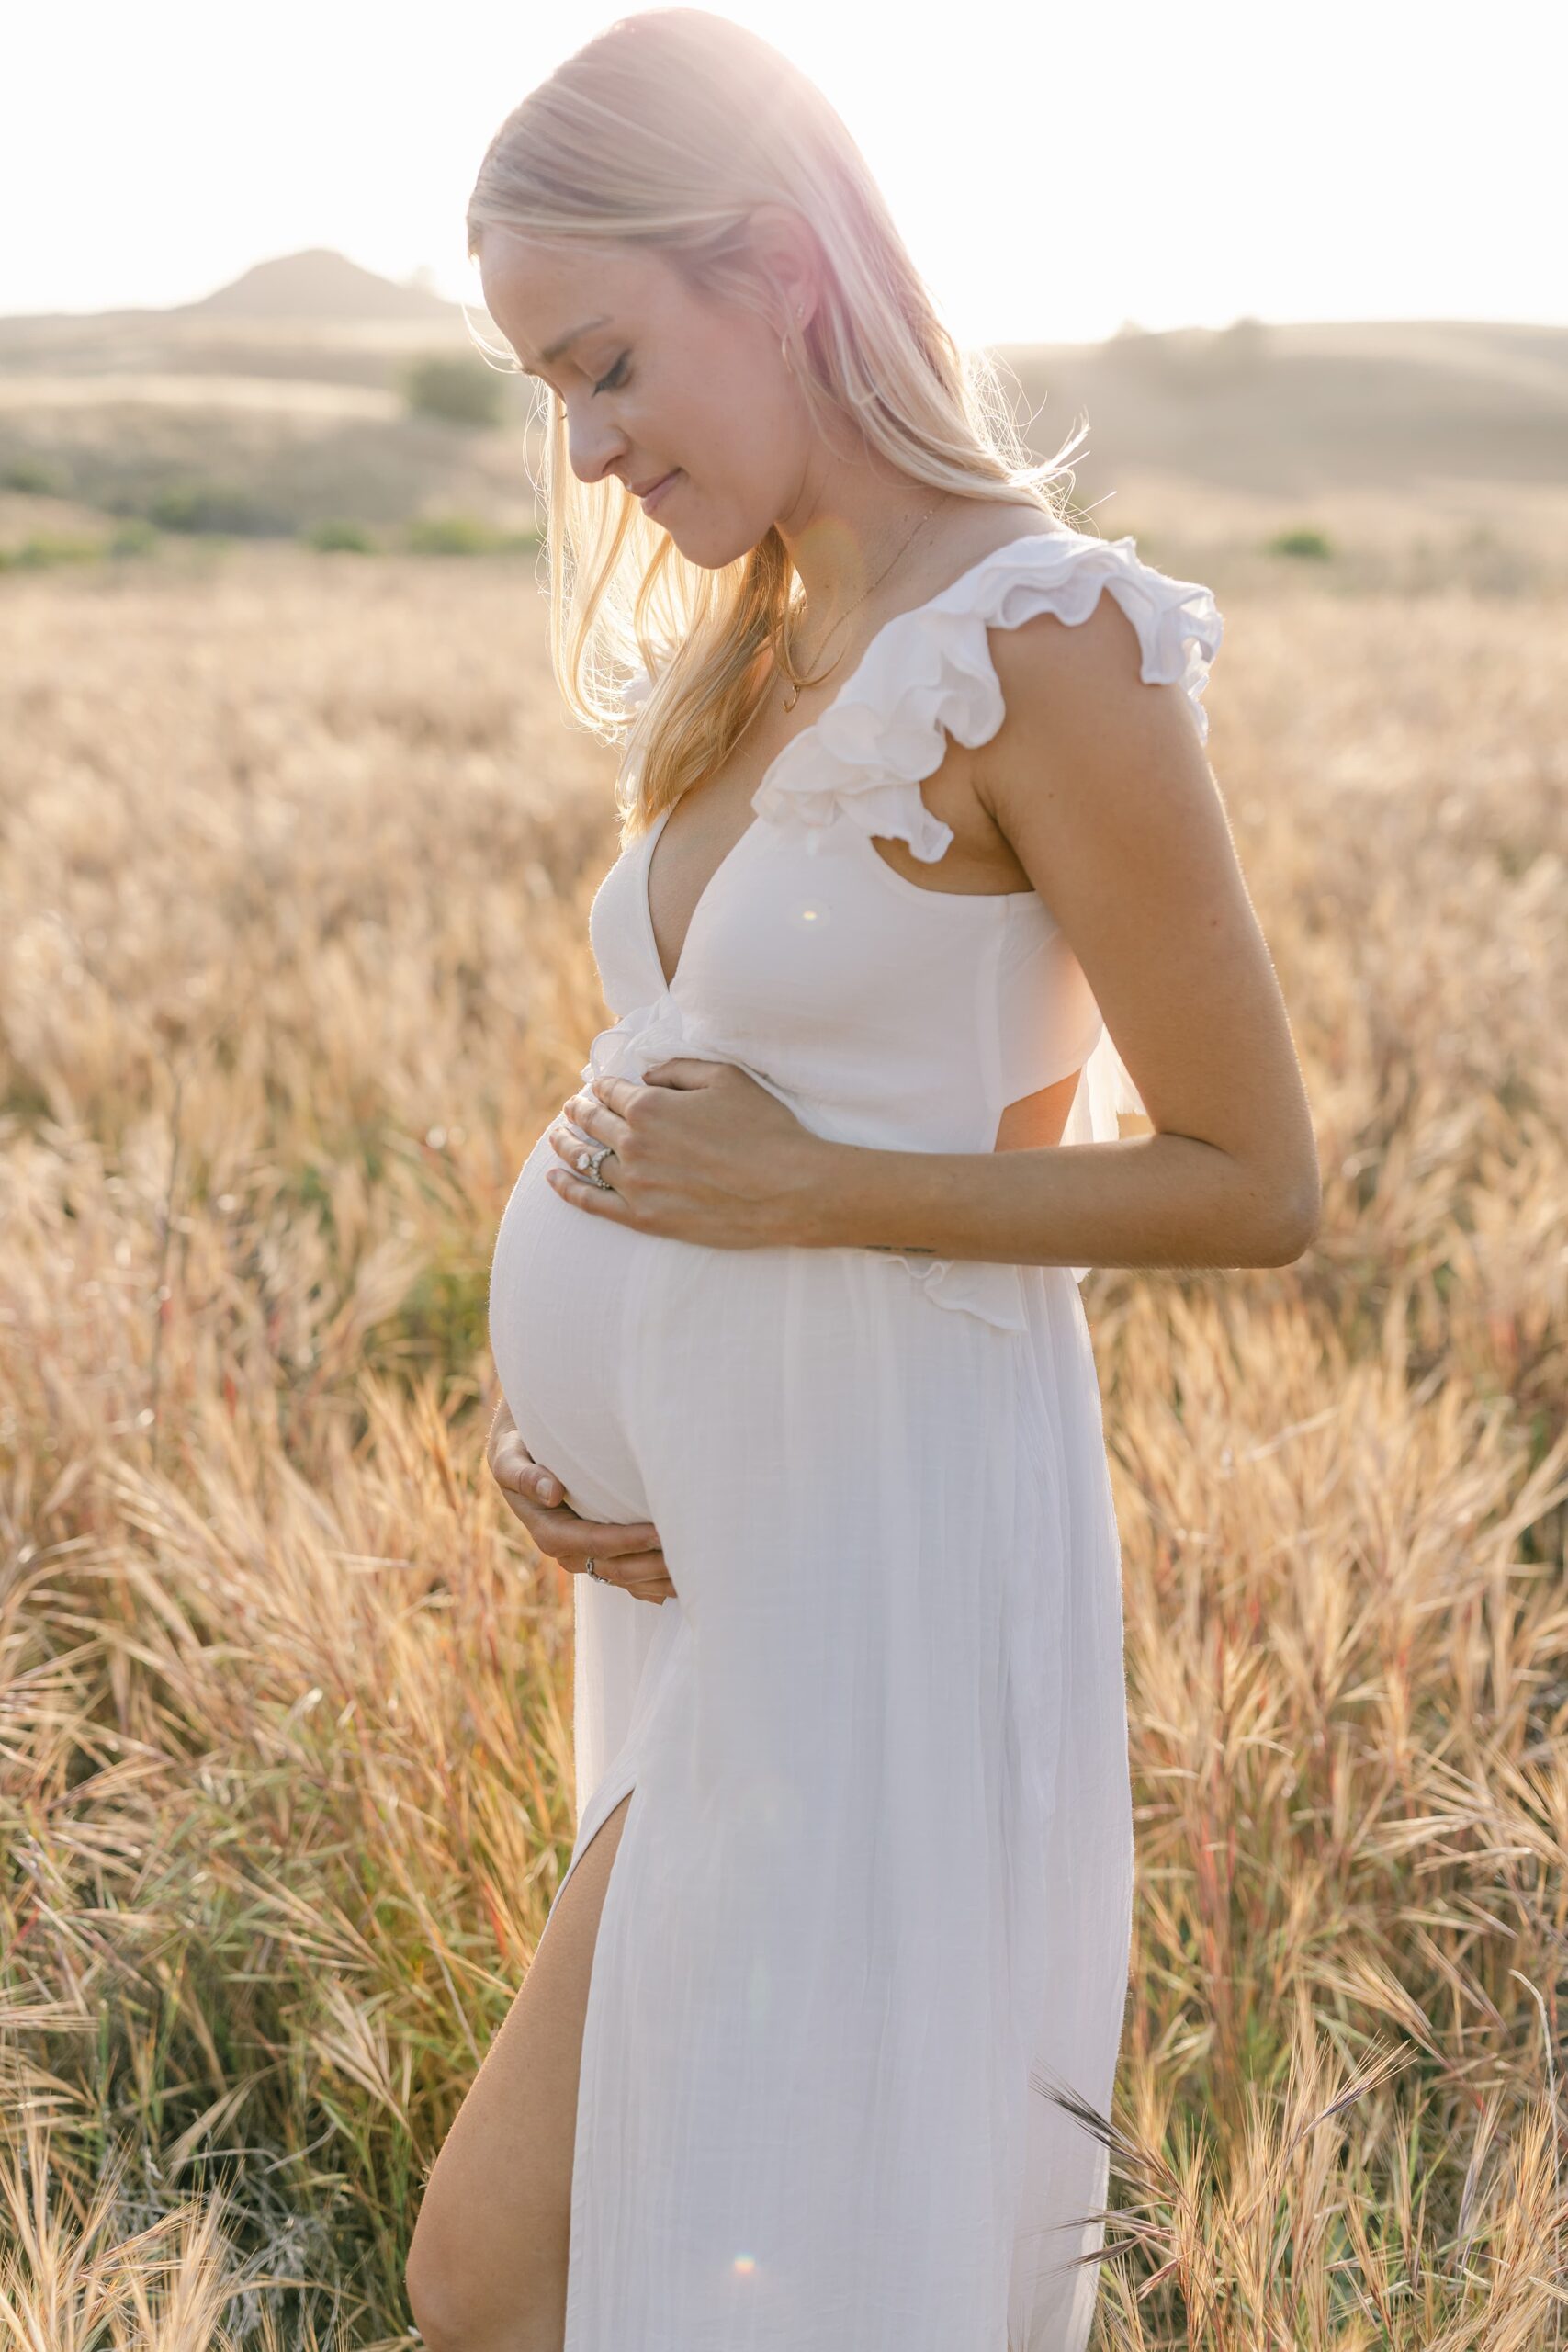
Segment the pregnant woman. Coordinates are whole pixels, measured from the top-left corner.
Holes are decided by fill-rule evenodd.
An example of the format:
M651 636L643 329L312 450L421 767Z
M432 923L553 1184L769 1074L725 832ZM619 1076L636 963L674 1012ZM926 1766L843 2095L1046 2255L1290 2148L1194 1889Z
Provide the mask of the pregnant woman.
M575 1568L577 1840L530 1971L429 2175L407 2269L411 2302L431 2352L1082 2352L1096 2300L1111 2098L1129 1955L1133 1853L1117 1537L1080 1277L1089 1266L1280 1266L1309 1244L1319 1215L1314 1140L1287 1021L1205 754L1204 687L1222 628L1211 594L1063 520L1059 466L1028 465L985 364L959 358L842 122L781 54L722 17L681 8L621 19L565 63L502 123L482 164L468 220L490 315L547 395L553 651L576 715L621 728L622 850L592 900L590 936L612 1023L516 1180L493 1252L490 1331L503 1398L491 1458L542 1549Z

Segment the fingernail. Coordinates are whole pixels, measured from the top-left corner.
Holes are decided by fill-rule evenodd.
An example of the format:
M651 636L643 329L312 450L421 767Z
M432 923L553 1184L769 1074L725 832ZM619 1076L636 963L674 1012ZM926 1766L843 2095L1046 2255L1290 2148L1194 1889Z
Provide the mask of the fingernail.
M536 1491L540 1499L547 1503L554 1502L556 1493L555 1483L551 1480L546 1478L539 1480Z

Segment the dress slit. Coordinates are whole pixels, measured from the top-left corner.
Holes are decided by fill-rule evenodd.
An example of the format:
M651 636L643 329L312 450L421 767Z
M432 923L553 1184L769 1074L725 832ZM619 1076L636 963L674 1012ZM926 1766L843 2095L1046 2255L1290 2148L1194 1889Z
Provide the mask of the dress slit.
M601 2038L598 2032L607 1976L618 1955L612 1939L618 1930L629 1845L637 1834L641 1784L636 1773L613 1795L585 1845L580 1841L551 1905L551 1916L580 1863L624 1798L631 1796L604 1893L591 1963L582 2026L570 2185L565 2321L562 2352L578 2352L580 2331L576 2328L574 2304L581 2299L578 2257L584 2242L588 2190L583 2149L595 2118L605 2109L600 2088Z

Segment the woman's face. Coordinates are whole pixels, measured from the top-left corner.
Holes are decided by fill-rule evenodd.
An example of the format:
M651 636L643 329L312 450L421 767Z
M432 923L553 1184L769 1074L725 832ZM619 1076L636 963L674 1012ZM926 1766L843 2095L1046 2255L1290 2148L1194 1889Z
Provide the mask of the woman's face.
M551 243L489 226L481 237L479 267L486 308L526 370L550 384L564 404L571 469L585 484L614 476L637 493L674 474L648 512L694 563L716 570L747 553L777 521L787 526L806 481L811 434L804 405L781 356L779 333L749 309L705 300L657 251L621 244Z

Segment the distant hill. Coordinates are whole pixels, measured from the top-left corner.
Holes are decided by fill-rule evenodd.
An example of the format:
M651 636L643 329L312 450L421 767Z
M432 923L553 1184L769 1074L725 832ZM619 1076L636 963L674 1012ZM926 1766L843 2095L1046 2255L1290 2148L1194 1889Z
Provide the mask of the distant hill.
M460 306L422 287L399 284L365 268L332 249L315 248L262 262L197 302L174 307L164 315L174 317L273 321L449 320L459 313Z
M332 249L315 248L258 263L229 283L194 302L164 307L140 307L96 312L0 313L0 367L14 359L32 365L31 354L89 348L101 337L129 331L162 332L184 337L209 323L216 329L296 326L316 329L461 324L462 306L417 285L400 284L357 265ZM469 307L480 320L484 314L476 300Z
M1568 577L1568 327L1448 320L1284 323L1243 317L1226 327L1145 332L1132 323L1101 343L994 346L1032 454L1049 458L1087 419L1088 439L1069 460L1073 500L1101 529L1143 531L1159 549L1183 548L1200 578L1208 545L1251 546L1308 524L1344 548L1497 544L1500 578L1527 543L1542 575ZM398 284L326 248L265 259L192 304L91 315L0 317L0 481L51 480L81 506L145 502L167 481L264 484L274 508L309 521L342 514L378 520L440 495L480 512L526 506L525 456L506 437L525 433L522 386L506 387L507 435L443 437L405 419L404 379L411 358L498 351L504 340L476 300L466 309L419 284Z
M1129 328L1100 345L1003 346L996 354L1013 373L1036 449L1053 454L1086 414L1091 452L1074 460L1092 485L1108 456L1117 470L1131 461L1219 487L1303 497L1330 487L1420 487L1450 478L1568 484L1568 328L1459 321L1271 323L1243 318L1227 328L1145 333Z

